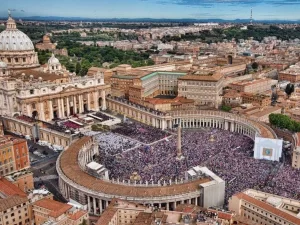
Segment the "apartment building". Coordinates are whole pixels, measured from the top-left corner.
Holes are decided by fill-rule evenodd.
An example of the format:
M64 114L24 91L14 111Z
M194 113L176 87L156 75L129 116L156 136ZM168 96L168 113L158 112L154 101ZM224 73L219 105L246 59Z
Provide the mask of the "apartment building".
M145 206L131 202L123 200L117 199L113 199L110 204L101 216L95 225L126 225L130 224L135 225L165 225L178 224L185 225L183 224L198 225L229 225L233 224L234 212L219 211L214 209L205 209L195 205L189 204L181 204L176 207L175 211L170 211L163 208L158 208L150 206Z
M35 225L41 225L47 222L49 223L47 224L64 225L79 225L85 221L87 225L89 224L89 221L88 212L74 207L71 205L63 203L47 198L43 198L33 203L32 206L33 214Z
M30 213L30 203L28 199L26 194L16 186L4 178L2 176L0 179L0 225L29 225L31 224Z
M240 92L255 93L261 93L270 90L273 85L277 85L278 81L276 80L271 79L267 78L262 78L264 79L257 79L249 81L243 81L231 83L229 86L232 89Z
M0 136L0 176L5 176L20 170L27 169L30 167L29 154L27 143L25 139L17 138L10 136L5 136L7 135L3 136Z
M4 176L8 174L12 173L16 170L15 165L15 159L14 154L13 141L8 138L4 136L1 136L0 139L0 176Z
M223 87L224 79L223 75L219 74L205 74L205 75L194 72L196 73L189 74L178 78L178 96L187 97L185 98L191 99L195 101L195 105L203 105L211 107L218 108L222 101L222 97L220 96L223 92Z
M292 83L296 83L300 82L300 63L298 63L296 64L291 66L287 69L279 73L279 80L282 81L288 81Z
M263 107L271 105L271 97L263 94L244 93L242 93L243 103L249 103L257 105Z
M232 196L229 200L229 210L236 212L238 216L240 216L242 221L243 221L247 224L251 223L265 225L299 225L300 223L299 213L300 207L300 201L298 201L267 193L258 191L252 189L248 189L243 192L238 193Z

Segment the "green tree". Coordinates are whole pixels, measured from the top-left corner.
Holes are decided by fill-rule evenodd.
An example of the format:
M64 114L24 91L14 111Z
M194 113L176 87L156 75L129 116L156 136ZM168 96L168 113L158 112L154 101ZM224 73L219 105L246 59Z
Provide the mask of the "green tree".
M76 64L75 73L78 74L80 73L81 69L81 65L78 61Z
M286 93L289 98L290 96L294 91L294 85L290 83L286 86L285 93Z
M282 129L286 129L292 132L300 132L300 123L291 119L289 116L281 114L270 114L269 116L269 120L270 124L277 127Z
M221 108L222 111L228 112L233 108L231 107L226 105L222 105Z

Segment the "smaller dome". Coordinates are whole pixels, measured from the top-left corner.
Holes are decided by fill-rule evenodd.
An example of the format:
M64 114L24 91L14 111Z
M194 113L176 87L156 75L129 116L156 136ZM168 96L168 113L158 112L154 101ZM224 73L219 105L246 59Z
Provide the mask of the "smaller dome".
M52 55L50 59L49 58L48 62L49 65L56 64L60 64L59 60L57 59L53 53L52 54Z
M0 68L5 69L3 68L7 68L7 64L4 62L0 61Z

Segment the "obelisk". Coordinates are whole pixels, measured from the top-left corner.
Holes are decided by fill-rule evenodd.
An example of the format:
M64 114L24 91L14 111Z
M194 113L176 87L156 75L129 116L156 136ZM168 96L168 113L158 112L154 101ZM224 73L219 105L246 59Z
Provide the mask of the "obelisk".
M177 155L176 159L179 160L185 159L184 158L184 156L182 154L182 149L181 134L182 136L181 132L182 133L181 123L180 121L178 126L177 133Z

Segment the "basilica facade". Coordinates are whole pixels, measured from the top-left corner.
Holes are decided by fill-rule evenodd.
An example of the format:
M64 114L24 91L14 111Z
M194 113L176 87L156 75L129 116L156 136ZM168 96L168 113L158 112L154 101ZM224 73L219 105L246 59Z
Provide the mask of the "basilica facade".
M59 61L53 53L47 64L40 66L39 64L37 54L29 37L17 29L15 22L9 14L6 29L0 35L0 115L7 116L14 116L25 115L43 121L50 121L54 119L63 119L73 115L85 112L92 110L97 111L106 109L106 103L105 98L110 90L110 86L104 84L104 75L100 72L91 76L79 77L74 73L70 73Z

